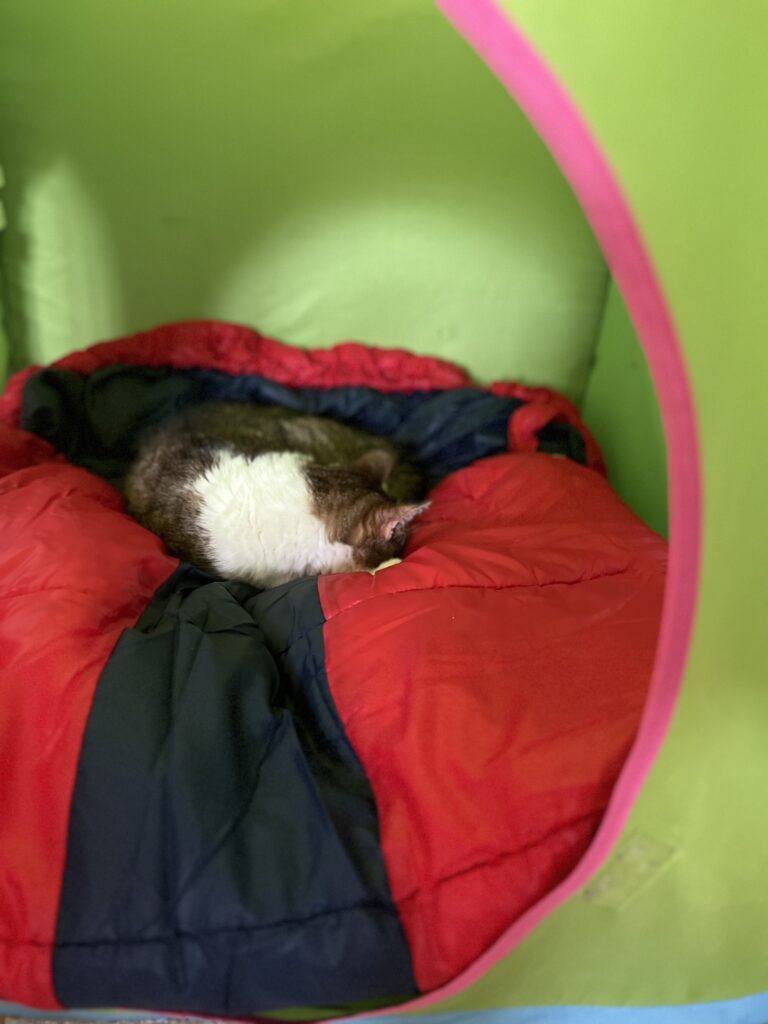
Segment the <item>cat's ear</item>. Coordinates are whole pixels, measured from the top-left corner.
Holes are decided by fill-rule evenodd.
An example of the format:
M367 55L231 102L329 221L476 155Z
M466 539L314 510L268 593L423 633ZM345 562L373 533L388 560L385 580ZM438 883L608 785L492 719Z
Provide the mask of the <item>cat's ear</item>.
M397 456L393 453L382 448L373 448L363 454L355 461L354 465L357 470L363 473L377 484L382 485L390 476L397 461Z
M397 533L402 531L418 516L430 506L430 501L417 504L382 505L373 510L366 524L371 535L381 541L391 541Z

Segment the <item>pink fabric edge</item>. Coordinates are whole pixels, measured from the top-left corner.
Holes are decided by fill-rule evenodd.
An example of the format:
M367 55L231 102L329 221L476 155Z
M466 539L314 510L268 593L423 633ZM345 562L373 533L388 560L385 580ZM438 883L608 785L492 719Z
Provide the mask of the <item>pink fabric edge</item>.
M405 1013L429 1007L466 989L520 943L539 923L588 882L606 860L618 838L666 736L681 687L697 600L702 510L697 430L692 394L673 323L651 263L628 204L606 160L575 104L518 27L490 0L435 0L437 7L507 89L542 138L580 202L628 308L644 352L659 402L667 445L669 486L670 548L668 579L656 658L647 703L635 741L615 787L603 821L587 852L568 877L520 918L474 963L442 988L396 1007L356 1015L346 1020Z

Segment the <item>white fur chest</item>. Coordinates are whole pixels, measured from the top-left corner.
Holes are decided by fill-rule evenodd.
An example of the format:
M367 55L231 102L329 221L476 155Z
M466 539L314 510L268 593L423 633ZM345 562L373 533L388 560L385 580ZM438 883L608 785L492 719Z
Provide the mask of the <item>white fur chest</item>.
M223 575L241 579L260 586L274 586L289 578L354 568L351 546L329 542L325 523L312 512L312 496L303 467L309 461L307 457L293 452L266 453L252 458L222 450L209 471L192 482L191 488L199 498L198 524L206 537L211 561Z

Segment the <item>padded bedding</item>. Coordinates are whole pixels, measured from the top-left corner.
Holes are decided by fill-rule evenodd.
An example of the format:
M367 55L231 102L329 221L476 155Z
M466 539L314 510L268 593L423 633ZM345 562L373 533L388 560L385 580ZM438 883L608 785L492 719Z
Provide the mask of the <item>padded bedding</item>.
M290 1006L339 1006L430 991L458 974L573 868L594 835L637 727L651 671L663 593L666 546L619 501L603 477L599 452L569 402L550 392L503 383L482 391L450 363L352 344L314 353L295 350L230 324L179 324L74 354L45 370L31 369L13 380L0 401L0 648L3 652L0 799L0 998L42 1007L115 1005L243 1016ZM171 557L158 540L127 516L115 486L145 427L187 402L221 397L266 400L343 418L404 443L432 480L432 505L413 531L403 562L382 570L301 580L267 591L213 579Z

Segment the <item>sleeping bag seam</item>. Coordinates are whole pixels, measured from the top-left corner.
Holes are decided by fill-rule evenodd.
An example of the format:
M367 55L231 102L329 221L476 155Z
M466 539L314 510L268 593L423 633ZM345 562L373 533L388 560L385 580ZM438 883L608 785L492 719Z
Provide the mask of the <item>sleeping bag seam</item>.
M102 598L104 592L96 589L92 590L87 590L80 588L57 585L48 587L22 588L10 589L6 590L0 589L0 598L12 598L28 596L34 596L45 593L59 592L62 591L69 594L79 594L84 596Z
M363 911L381 914L397 918L397 909L373 902L360 902L362 903L321 911L303 918L286 918L278 921L260 925L249 925L222 927L191 932L177 931L170 935L137 938L129 937L119 937L112 939L62 940L48 943L37 940L17 940L0 938L0 946L28 946L36 948L85 948L118 946L125 945L136 946L173 943L180 940L187 941L229 934L253 934L282 928L303 927L308 923L330 917L358 913Z
M443 885L452 882L456 879L512 859L529 850L534 849L540 844L542 836L537 839L519 846L515 850L500 853L494 856L475 863L465 868L461 868L435 879L433 883L427 887L422 885L408 893L404 895L396 897L399 909L403 911L402 904L415 901L421 896L428 897ZM547 836L555 834L563 828L568 829L587 822L598 814L603 812L599 811L592 811L570 820L560 829L550 830ZM414 911L406 910L407 914Z
M556 586L572 586L589 583L622 575L630 571L632 567L631 563L622 568L572 581L551 581L544 583L499 584L441 583L429 588L421 587L415 587L403 588L385 593L379 591L356 599L330 612L325 610L327 621L352 608L370 601L412 593L423 593L427 590L458 590L463 589L496 591L524 589L540 589ZM403 561L407 564L407 558Z
M386 402L364 384L333 394L306 388L307 414L363 417L376 435L395 430L433 497L432 511L415 529L402 564L383 577L359 573L298 580L267 591L210 576L168 558L159 539L126 515L118 490L95 484L119 480L141 434L182 399L279 400L284 392L235 375L122 373L116 368L88 381L38 380L24 407L44 433L51 428L72 457L7 479L19 496L6 498L19 550L7 582L19 593L6 641L16 645L20 623L40 686L27 687L27 660L14 661L24 730L8 729L9 748L52 807L51 820L21 794L9 818L24 841L10 848L10 866L24 903L6 886L0 955L12 984L49 955L51 990L64 1006L166 1006L172 1011L243 1017L277 1006L345 1006L360 997L433 989L461 973L510 924L572 869L597 829L640 709L663 568L656 546L601 483L552 459L552 444L573 452L577 439L564 430L542 431L543 399L512 428L504 404L473 392L430 403L396 394ZM60 734L62 699L81 709L91 681L80 668L99 670L92 709L61 750L49 741ZM135 599L146 606L134 628L128 615L107 632L110 607L133 608ZM65 838L58 855L25 860L26 848L45 851L51 835ZM77 769L76 790L70 794L56 780L63 761ZM548 456L509 453L510 441L521 436ZM30 456L11 433L10 465ZM325 601L353 608L348 617L325 614ZM129 625L111 656L103 655L124 622ZM609 583L590 591L566 589L599 580ZM412 594L394 610L384 596ZM44 743L26 743L27 721ZM617 694L603 703L603 683ZM72 499L46 501L64 490ZM96 576L105 592L90 593Z

